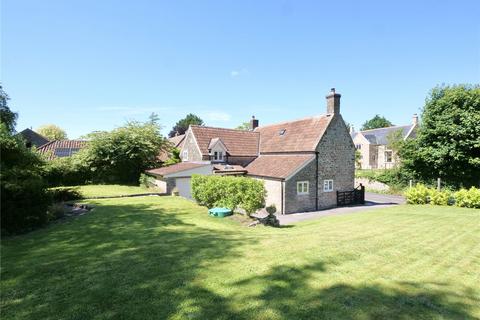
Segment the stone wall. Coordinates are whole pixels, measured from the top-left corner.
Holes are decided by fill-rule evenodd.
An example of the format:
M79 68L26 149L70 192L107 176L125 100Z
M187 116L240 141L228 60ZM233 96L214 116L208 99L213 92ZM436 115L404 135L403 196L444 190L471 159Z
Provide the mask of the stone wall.
M355 146L341 116L337 115L332 120L327 130L321 140L317 148L319 155L319 165L318 208L322 209L336 206L336 191L341 191L352 190L354 186L355 158ZM323 192L323 180L333 180L333 192Z
M197 145L194 137L190 130L188 130L185 137L185 141L181 151L180 154L182 161L201 161L203 160L202 155L199 151L199 149ZM187 150L188 154L188 159L184 159L183 154L184 154L184 150Z
M292 213L301 212L312 211L316 210L316 187L315 189L316 181L316 162L317 161L313 160L291 178L285 181L285 214ZM297 182L301 181L309 181L309 194L297 194Z
M271 204L276 205L275 206L279 215L282 211L282 182L283 181L264 178L255 178L264 182L265 189L267 192L265 203L266 206L273 205Z

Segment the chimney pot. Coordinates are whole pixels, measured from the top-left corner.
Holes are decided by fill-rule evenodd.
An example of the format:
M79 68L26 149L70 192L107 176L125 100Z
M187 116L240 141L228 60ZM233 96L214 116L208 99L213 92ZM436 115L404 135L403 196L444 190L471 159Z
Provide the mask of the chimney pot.
M340 94L335 92L335 88L331 88L330 93L326 96L327 102L327 114L340 114L340 99L341 95Z
M412 118L412 121L413 125L417 125L418 123L418 115L416 114L414 114Z

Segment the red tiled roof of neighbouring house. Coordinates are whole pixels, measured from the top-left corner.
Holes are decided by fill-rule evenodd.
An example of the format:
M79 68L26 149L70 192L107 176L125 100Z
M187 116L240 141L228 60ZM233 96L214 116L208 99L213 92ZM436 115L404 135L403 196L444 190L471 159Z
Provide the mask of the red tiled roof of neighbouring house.
M203 155L209 155L208 148L212 139L219 138L228 150L228 153L232 156L257 156L258 152L259 134L256 132L232 129L218 128L193 125L190 128L195 137L200 150Z
M73 155L85 146L87 142L86 140L56 140L47 143L39 147L37 150L41 153L46 155L48 160L60 157L67 157Z
M260 153L302 152L308 151L311 152L315 150L320 140L327 128L332 118L330 115L320 115L322 116L311 117L303 119L275 124L256 128L254 131L260 133Z
M148 173L155 175L164 176L170 174L187 170L191 169L205 166L209 166L211 164L205 163L183 162L182 162L168 166L153 169L147 170L145 171Z
M288 177L298 169L308 162L315 158L315 156L311 154L296 154L294 155L261 155L249 164L246 168L248 175L279 178L283 179Z

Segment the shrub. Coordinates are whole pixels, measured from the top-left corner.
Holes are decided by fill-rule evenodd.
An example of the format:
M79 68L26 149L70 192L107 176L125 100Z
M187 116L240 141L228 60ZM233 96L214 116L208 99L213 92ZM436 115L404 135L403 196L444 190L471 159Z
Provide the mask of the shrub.
M442 205L444 206L452 204L451 198L452 198L451 192L447 190L441 191L439 191L435 189L430 189L430 203L433 205Z
M410 188L405 192L405 196L408 204L425 204L429 203L431 191L432 190L426 187L422 184L418 184L414 187Z
M58 188L51 188L49 191L51 195L52 199L55 203L68 201L75 200L83 198L82 194L79 192L78 188L60 187Z
M23 140L7 131L3 123L0 126L0 141L1 151L0 164L1 170L0 175L1 183L1 202L1 224L2 232L9 234L22 232L30 230L47 223L47 208L51 203L51 199L44 180L41 175L43 163L42 159L37 154L26 148Z
M91 179L91 172L75 154L74 156L68 157L57 158L47 161L42 174L50 187L57 186L82 185L88 183Z
M472 187L469 189L462 189L456 192L455 192L454 196L455 200L455 205L460 207L475 208L480 208L480 189L474 188L476 187Z
M192 196L199 204L210 208L217 206L226 207L232 210L239 208L245 210L247 214L253 213L264 206L266 192L262 181L244 177L232 177L214 176L192 175Z
M277 210L275 205L273 204L271 205L270 205L265 208L268 214L270 215L275 214Z
M63 204L61 203L55 203L49 207L47 213L48 221L52 221L57 220L65 216L65 209Z
M141 174L140 175L139 182L140 186L142 186L146 188L154 187L155 185L154 181L156 180L151 176L147 175L143 173Z

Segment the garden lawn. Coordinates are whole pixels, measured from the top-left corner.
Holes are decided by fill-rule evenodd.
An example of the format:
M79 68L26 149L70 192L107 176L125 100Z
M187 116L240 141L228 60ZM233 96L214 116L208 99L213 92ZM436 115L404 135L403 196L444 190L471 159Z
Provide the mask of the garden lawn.
M65 220L28 234L2 240L1 263L1 319L333 319L480 319L480 210L445 207L419 206L400 206L347 215L333 216L278 229L263 227L249 228L241 226L232 220L209 217L206 209L179 197L138 197L89 201L96 208L86 215Z
M81 185L83 186L67 187L65 188L73 188L79 191L85 198L100 197L117 196L137 194L148 193L154 193L158 190L149 188L149 189L139 186L113 185Z

